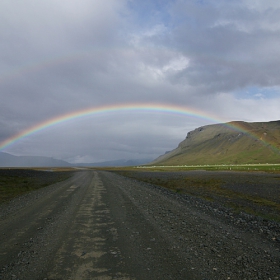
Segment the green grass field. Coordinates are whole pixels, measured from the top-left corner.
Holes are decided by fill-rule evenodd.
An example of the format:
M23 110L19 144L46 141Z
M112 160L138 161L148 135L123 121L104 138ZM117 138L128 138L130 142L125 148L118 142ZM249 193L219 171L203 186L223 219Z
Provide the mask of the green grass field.
M274 172L276 173L280 172L280 164L234 164L228 165L222 164L220 165L185 165L163 166L140 166L134 167L132 168L141 169L146 169L152 171L168 171L201 170L207 170L211 171L211 170L215 171L219 170L222 171L231 171L229 170L236 171L253 171Z
M52 184L56 182L65 180L71 176L71 172L57 171L51 170L53 172L28 169L6 169L2 168L4 169L0 169L0 204L8 201L16 197L38 189Z

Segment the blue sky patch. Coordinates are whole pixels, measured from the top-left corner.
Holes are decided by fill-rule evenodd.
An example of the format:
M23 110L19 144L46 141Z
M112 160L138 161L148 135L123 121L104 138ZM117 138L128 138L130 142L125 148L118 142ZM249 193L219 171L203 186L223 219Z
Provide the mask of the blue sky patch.
M249 98L250 99L270 99L278 97L280 92L280 88L276 87L263 88L259 87L248 87L236 92L234 92L234 95L238 98L245 99Z

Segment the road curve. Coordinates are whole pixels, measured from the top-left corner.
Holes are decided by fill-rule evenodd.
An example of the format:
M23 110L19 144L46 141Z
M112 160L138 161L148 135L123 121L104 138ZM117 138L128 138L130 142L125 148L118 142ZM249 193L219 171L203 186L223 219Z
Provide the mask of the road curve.
M0 217L0 279L137 279L280 279L280 259L278 235L271 239L256 230L245 230L209 212L198 203L191 203L168 191L108 172L87 170L75 172L71 178L44 189L22 206L13 207L17 211L9 211Z

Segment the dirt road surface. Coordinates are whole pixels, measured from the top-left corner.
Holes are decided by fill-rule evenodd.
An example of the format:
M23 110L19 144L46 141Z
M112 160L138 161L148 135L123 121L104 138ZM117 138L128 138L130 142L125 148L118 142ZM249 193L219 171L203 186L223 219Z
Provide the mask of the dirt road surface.
M110 172L86 170L77 172L69 179L42 189L2 207L0 218L0 279L146 279L280 279L280 245L279 226L272 223L238 217L231 213L212 208L199 199L183 197L161 188L124 177Z

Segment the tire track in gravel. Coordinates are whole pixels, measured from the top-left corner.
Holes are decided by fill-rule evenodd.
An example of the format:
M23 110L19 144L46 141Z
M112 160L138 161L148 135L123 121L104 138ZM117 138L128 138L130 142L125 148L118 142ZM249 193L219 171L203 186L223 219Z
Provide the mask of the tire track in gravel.
M112 279L114 274L118 279L133 279L133 278L117 269L116 260L113 259L117 253L118 249L107 251L106 246L106 241L111 237L113 240L117 238L117 233L113 222L110 217L110 211L107 205L103 202L103 197L106 190L102 182L99 177L97 172L95 172L93 178L81 203L74 216L69 228L63 238L63 241L55 256L53 261L50 265L47 279ZM109 237L105 236L102 232L106 232Z
M85 172L77 172L69 179L63 182L55 184L55 188L44 196L41 196L38 200L30 201L26 206L17 212L13 212L1 220L0 225L1 230L0 239L0 279L27 279L38 279L39 275L44 272L44 268L55 248L59 239L66 227L68 218L75 208L76 205L83 195L85 189L84 186L89 179L89 174Z
M147 225L147 221L159 234L165 242L165 254L171 256L170 252L178 256L179 262L183 264L184 268L192 272L190 278L179 278L175 277L172 279L279 279L280 271L280 262L279 243L272 240L268 240L256 231L251 231L243 230L230 223L227 223L217 215L215 215L206 208L201 207L201 199L198 207L193 203L189 203L180 196L166 190L143 183L114 174L106 173L107 180L115 183L115 187L119 188L123 193L129 199L145 218L146 224L142 224L144 229ZM158 247L155 242L154 247ZM160 259L160 255L155 256Z
M0 240L3 245L1 246L0 251L0 256L7 253L7 248L11 249L12 244L17 240L24 239L32 232L36 229L40 228L41 224L46 218L50 213L58 211L58 207L61 207L60 202L69 196L73 194L72 192L78 187L75 183L81 180L81 173L78 177L76 173L75 178L71 180L72 185L69 189L69 182L63 183L53 192L44 197L40 200L33 203L19 212L11 216L8 223L6 220L1 223L1 231L2 235ZM27 216L30 222L26 221Z

